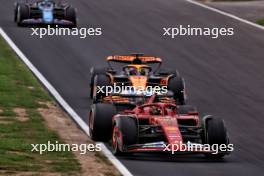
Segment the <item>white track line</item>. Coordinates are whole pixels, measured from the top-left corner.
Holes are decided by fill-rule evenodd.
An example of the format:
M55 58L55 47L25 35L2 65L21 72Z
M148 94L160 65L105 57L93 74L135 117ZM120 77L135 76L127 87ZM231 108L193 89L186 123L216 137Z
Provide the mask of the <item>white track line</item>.
M89 136L89 128L87 125L80 117L69 105L61 96L57 91L49 82L37 69L22 52L4 31L0 26L0 34L9 45L15 52L19 57L28 67L42 83L49 91L55 98L59 103L75 121L88 136ZM119 171L122 175L128 176L132 176L132 175L124 165L114 156L112 154L103 143L99 143L102 147L102 151L104 154L112 163Z
M241 18L229 13L225 12L209 6L202 3L198 2L194 0L185 0L188 2L199 6L215 12L223 15L234 19L247 24L263 30L264 30L264 27L262 26L247 20Z

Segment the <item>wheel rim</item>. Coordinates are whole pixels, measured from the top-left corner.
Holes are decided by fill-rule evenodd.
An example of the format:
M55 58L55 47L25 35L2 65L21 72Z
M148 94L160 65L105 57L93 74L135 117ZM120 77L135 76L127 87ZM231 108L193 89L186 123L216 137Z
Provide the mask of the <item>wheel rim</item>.
M21 19L20 6L19 8L18 6L17 15L17 22L20 22L21 20Z
M113 149L116 154L117 151L117 146L118 148L117 141L117 127L115 126L113 130L112 141Z
M93 85L93 97L94 101L96 98L97 90L96 89L96 85Z
M112 140L112 144L114 152L114 153L118 153L116 152L120 151L120 141L122 144L121 139L121 134L117 127L115 126L113 130Z
M96 79L94 82L93 86L93 90L91 91L93 91L92 96L93 101L96 101L97 99L97 88L96 90L97 86L97 76Z
M183 95L183 102L184 104L187 98L186 89L185 81L183 78L183 90L181 91Z
M94 120L93 115L92 109L89 114L89 128L91 138L93 135L92 136L93 129L92 131L93 127L93 120L94 122L93 118Z

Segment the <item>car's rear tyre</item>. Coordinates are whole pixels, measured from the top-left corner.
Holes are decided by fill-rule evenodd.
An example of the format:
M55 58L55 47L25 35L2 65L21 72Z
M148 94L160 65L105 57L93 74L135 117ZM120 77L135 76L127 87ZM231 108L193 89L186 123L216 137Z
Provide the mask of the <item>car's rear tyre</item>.
M14 12L14 22L17 22L17 17L18 11L18 7L20 3L16 3L15 5Z
M205 131L203 138L204 138L203 140L205 144L209 144L211 146L214 144L220 145L223 144L227 145L229 144L229 140L226 128L223 120L218 118L211 117L203 122L207 124L205 124L204 127L204 133ZM224 157L225 155L225 153L221 153L222 152L218 151L219 153L217 154L213 154L209 153L205 154L206 157L210 159L220 159Z
M105 97L110 93L111 89L111 81L109 77L107 75L103 74L98 74L97 76L96 74L94 81L94 85L92 89L93 93L93 102L99 102L97 101Z
M18 26L22 26L23 24L22 25L23 20L30 18L30 14L29 7L27 5L23 4L18 4L17 9L17 14L16 21Z
M105 74L107 71L108 70L107 67L92 67L90 70L90 76L91 74L90 79L90 98L93 98L94 80L96 75L103 74Z
M71 7L68 7L66 10L65 15L65 19L72 22L73 24L73 25L69 27L76 27L77 25L77 19L76 12L75 8Z
M185 86L184 79L181 77L174 77L170 79L168 83L168 90L172 91L174 95L173 94L175 101L176 99L177 104L182 105L186 104L185 95Z
M125 117L120 117L120 118L114 121L112 135L112 146L113 152L115 155L119 155L130 154L128 153L123 153L125 152L124 150L125 146L136 144L138 140L138 128L136 119L132 117L128 117L124 116Z
M91 107L90 113L89 116L89 121L88 119L90 134L91 138L95 141L101 141L106 142L110 140L111 139L112 129L112 118L116 113L116 109L114 105L110 104L107 104L99 103L97 104L93 104Z

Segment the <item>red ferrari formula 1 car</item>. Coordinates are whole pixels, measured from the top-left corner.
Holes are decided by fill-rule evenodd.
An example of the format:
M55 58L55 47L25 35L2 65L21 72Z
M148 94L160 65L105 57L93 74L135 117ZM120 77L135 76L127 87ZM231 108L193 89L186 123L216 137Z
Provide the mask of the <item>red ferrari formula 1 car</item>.
M189 105L182 105L178 106L173 103L167 102L168 103L161 102L157 99L156 95L152 95L143 105L136 106L133 110L126 110L120 113L116 114L115 106L111 104L106 104L100 103L92 105L89 121L90 130L90 134L93 140L98 141L111 141L114 154L118 155L139 152L169 152L173 154L180 153L201 153L210 158L221 158L232 151L232 146L229 142L229 140L225 125L223 120L212 116L206 116L200 120L200 118L196 108ZM220 146L222 150L218 150Z

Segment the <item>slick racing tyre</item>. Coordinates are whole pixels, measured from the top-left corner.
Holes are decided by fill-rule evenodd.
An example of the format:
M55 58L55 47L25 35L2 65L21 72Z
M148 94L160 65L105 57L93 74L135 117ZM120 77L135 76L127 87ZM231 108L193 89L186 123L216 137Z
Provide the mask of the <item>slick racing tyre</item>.
M91 74L90 79L90 98L93 98L93 92L94 84L94 80L96 75L105 74L107 71L108 70L107 67L98 67L100 68L96 67L92 67L90 70L90 76Z
M88 121L89 125L90 135L92 139L92 140L97 141L107 142L108 141L111 139L112 125L112 118L116 113L116 109L114 105L110 104L107 104L100 103L96 104L92 104L91 108Z
M137 143L138 137L138 128L137 123L135 118L131 117L123 116L125 117L120 116L117 120L114 121L112 133L112 145L113 153L116 155L124 155L129 153L125 153L124 148L127 146L132 145Z
M17 22L17 17L18 11L18 7L20 4L21 3L17 3L15 4L14 15L14 22Z
M111 90L111 86L112 87L110 78L107 75L103 74L99 74L101 75L96 75L94 81L94 85L92 90L93 92L93 102L99 102L97 101L107 96L108 94L106 93L112 93L108 91Z
M70 27L76 27L77 25L77 19L76 12L75 8L71 7L69 7L66 9L65 18L65 19L72 22L74 24Z
M214 144L220 145L223 144L227 145L229 144L229 140L226 128L223 120L218 118L211 117L204 122L206 123L204 126L204 138L203 140L205 144L209 144L211 146ZM206 153L205 156L210 159L220 159L224 157L225 153L221 153L221 152L217 154Z
M18 4L17 6L17 10L16 15L17 13L16 21L18 26L22 26L23 19L24 20L30 18L30 14L29 7L27 5L23 4Z
M184 79L181 77L174 77L170 79L168 83L168 90L169 90L173 92L174 99L176 100L177 104L182 105L186 104L185 95L184 90L185 92L185 86Z

